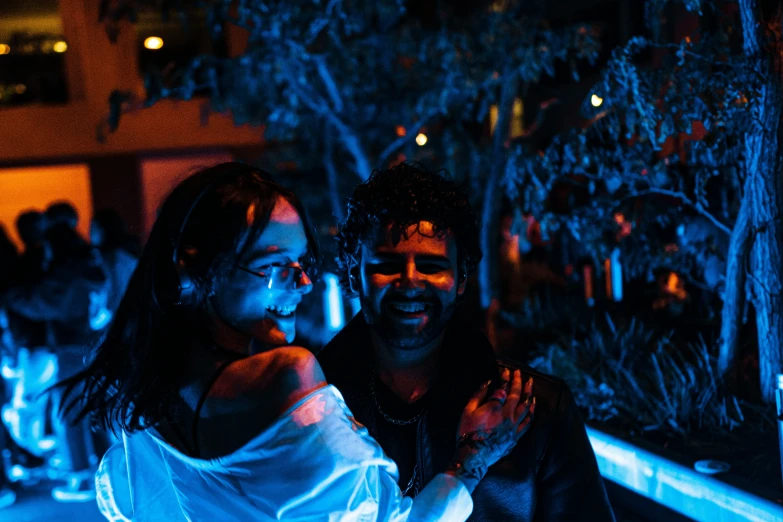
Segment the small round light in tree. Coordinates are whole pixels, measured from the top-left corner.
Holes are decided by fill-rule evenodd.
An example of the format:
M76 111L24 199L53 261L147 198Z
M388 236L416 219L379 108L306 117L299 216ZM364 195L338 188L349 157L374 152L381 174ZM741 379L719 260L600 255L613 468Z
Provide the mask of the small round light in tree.
M416 142L419 146L423 146L427 143L428 139L426 135L422 133L419 133L416 137Z
M53 45L52 50L57 53L64 53L67 49L68 47L66 42L64 41L58 41Z
M591 97L591 103L594 107L598 107L603 103L603 99L594 93Z
M10 50L10 46L6 44L0 44L0 55L9 54L11 49Z
M144 40L144 48L151 50L157 50L162 48L164 44L162 38L155 36L150 36Z

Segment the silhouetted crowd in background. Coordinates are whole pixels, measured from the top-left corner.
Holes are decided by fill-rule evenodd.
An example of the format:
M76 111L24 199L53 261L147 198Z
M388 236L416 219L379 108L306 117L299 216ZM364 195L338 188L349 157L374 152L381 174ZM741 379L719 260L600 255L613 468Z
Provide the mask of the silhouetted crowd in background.
M31 210L18 215L15 225L23 247L21 253L0 226L0 403L2 410L0 426L0 508L13 504L16 496L12 483L29 484L47 480L53 480L53 498L66 502L94 500L94 474L101 457L110 444L113 434L92 431L86 421L74 425L59 415L60 391L47 392L49 387L81 369L87 348L110 323L138 260L141 245L127 230L122 218L112 210L97 211L91 220L89 243L76 231L79 215L73 206L63 201L50 205L45 212Z

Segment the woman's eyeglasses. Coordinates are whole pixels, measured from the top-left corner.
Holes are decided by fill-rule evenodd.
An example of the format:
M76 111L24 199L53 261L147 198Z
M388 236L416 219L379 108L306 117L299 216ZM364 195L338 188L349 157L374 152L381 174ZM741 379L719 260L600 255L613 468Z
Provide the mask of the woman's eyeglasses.
M272 266L264 267L258 271L249 269L239 265L234 265L239 269L261 278L268 279L267 287L270 289L289 289L296 288L306 276L304 268L297 266Z

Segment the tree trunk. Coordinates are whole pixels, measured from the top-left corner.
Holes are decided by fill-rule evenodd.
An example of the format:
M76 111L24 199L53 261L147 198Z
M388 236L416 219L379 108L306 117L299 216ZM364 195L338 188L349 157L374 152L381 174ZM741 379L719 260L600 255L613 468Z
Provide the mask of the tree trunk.
M739 0L744 38L744 50L753 70L761 74L764 79L753 108L752 127L746 135L746 162L751 182L753 209L753 227L756 234L752 249L752 268L759 349L759 361L762 398L768 403L774 401L775 374L783 371L783 261L783 224L781 220L783 209L783 163L781 147L783 140L783 122L781 118L783 61L781 39L781 20L782 8L778 1L766 20L754 0Z
M745 291L746 287L746 267L752 242L751 223L752 200L750 187L746 187L740 206L739 214L733 228L728 252L723 303L718 365L719 371L722 376L726 376L732 368L735 362L746 299Z
M506 143L508 138L510 119L513 108L513 104L518 88L518 81L513 73L506 73L513 77L502 86L501 97L498 109L498 117L495 127L492 148L492 158L489 175L484 190L481 214L480 244L483 254L483 258L478 269L478 278L480 297L480 302L482 309L487 310L497 294L496 274L498 267L498 243L497 239L498 203L500 199L499 186L508 158Z

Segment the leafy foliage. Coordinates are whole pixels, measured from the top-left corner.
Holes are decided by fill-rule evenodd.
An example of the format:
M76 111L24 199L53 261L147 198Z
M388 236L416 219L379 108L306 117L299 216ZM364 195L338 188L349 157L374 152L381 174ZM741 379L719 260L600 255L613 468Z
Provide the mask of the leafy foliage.
M618 212L633 223L633 232L620 243L624 253L636 260L629 268L643 272L658 266L673 266L704 280L698 269L709 249L726 252L727 240L742 197L744 136L751 122L751 107L758 92L760 78L750 70L738 48L736 15L712 8L701 17L699 34L675 44L637 35L615 51L583 106L585 126L559 134L535 156L519 148L514 153L515 168L508 170L504 183L511 196L520 198L529 212L556 231L561 230L586 246L596 259L604 259L618 242L616 216ZM666 249L667 245L677 243L674 231L680 225L687 227L690 222L710 223L701 250L691 241L688 249ZM582 204L573 206L564 214L552 210L549 197L555 186L564 183L588 195ZM647 2L648 13L659 13L664 1ZM706 7L693 0L683 4L693 12ZM652 62L643 60L645 50L653 56ZM592 105L597 96L598 108Z
M571 388L587 419L602 422L616 420L631 430L640 432L652 430L682 436L694 432L707 431L715 435L728 432L740 425L744 419L740 401L725 392L717 368L717 363L708 346L704 344L676 348L670 344L668 335L660 335L636 321L631 321L625 328L616 328L608 316L604 324L595 323L575 337L570 336L540 350L531 363L536 369L562 378Z

